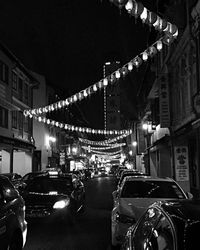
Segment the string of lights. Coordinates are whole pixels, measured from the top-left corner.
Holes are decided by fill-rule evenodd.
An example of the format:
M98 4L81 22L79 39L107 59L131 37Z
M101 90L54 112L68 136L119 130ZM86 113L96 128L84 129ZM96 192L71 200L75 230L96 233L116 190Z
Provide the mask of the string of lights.
M120 144L115 144L111 146L99 147L84 146L81 146L82 148L88 150L88 151L93 150L107 150L115 148L118 148L126 145L126 143L122 143Z
M178 30L177 26L161 18L160 16L153 12L149 10L140 2L138 2L134 0L110 0L110 2L114 3L117 7L121 9L121 8L125 7L125 8L130 15L136 18L140 17L139 18L143 21L142 22L154 27L154 28L160 32L164 32L167 36L172 36L170 37L176 38L178 35Z
M143 61L145 62L156 54L163 49L163 44L169 45L173 40L173 37L167 35L160 38L160 39L155 42L144 51L135 57L123 66L104 78L97 82L93 85L79 92L64 100L61 100L55 103L42 107L26 110L23 111L24 116L28 116L30 117L35 116L39 116L42 114L48 113L68 106L79 101L83 100L83 99L88 97L92 94L99 90L108 86L108 84L113 84L117 82L120 78L125 77L128 73L132 71L134 67L137 68L141 65Z
M86 127L81 127L68 124L56 121L51 119L47 119L46 117L36 116L31 116L31 118L33 118L39 122L42 122L49 125L53 126L70 131L74 131L86 133L90 134L107 135L119 135L124 136L124 134L129 134L129 136L132 132L132 130L131 129L127 130L108 130L94 129Z
M79 137L79 141L84 143L87 144L92 145L96 145L105 146L111 143L113 143L126 137L130 135L131 133L132 135L132 131L130 128L130 130L119 136L111 138L106 140L100 141L94 141L86 139L80 138Z

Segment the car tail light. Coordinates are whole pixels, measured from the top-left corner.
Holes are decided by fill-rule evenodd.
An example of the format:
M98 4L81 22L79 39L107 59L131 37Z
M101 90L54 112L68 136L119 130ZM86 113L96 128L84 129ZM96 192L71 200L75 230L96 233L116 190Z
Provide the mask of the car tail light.
M131 217L130 216L118 213L116 213L116 221L121 222L119 223L130 224L134 224L136 222L135 218Z

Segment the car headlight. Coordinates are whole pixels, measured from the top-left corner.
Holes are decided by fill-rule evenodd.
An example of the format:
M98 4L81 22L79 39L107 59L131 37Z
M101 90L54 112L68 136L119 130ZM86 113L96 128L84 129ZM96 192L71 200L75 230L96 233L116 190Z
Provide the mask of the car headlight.
M121 214L117 212L115 216L116 221L121 222L119 223L130 224L134 224L136 222L135 218L129 216L124 214Z
M55 204L53 206L54 209L62 209L69 205L69 200L67 199L63 200L62 200L55 202Z

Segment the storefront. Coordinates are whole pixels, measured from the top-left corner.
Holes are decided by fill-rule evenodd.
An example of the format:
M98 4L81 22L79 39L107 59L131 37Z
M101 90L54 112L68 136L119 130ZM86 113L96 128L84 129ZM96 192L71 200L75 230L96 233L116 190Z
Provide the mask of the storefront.
M0 135L0 172L2 173L11 172L15 172L20 174L23 175L28 172L32 171L32 164L33 154L35 147L33 143L27 142L16 138L12 138Z

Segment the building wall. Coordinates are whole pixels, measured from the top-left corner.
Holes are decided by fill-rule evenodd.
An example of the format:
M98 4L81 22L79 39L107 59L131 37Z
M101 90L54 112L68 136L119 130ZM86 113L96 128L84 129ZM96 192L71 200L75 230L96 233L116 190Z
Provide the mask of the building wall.
M14 161L13 168L13 172L15 172L21 174L22 176L26 174L27 173L32 171L32 154L25 152L21 151L23 152L14 151L13 156L13 163Z
M1 164L0 173L9 173L10 171L10 153L4 150L1 150L2 160Z
M0 172L11 172L15 171L21 173L26 166L21 158L13 158L14 149L31 154L34 147L32 139L32 127L31 120L23 116L24 109L30 109L32 104L32 93L31 89L35 83L35 80L30 73L22 63L14 56L10 50L0 43L0 62L1 60L0 68L1 66L0 75L0 149L2 157L1 163L1 167Z

